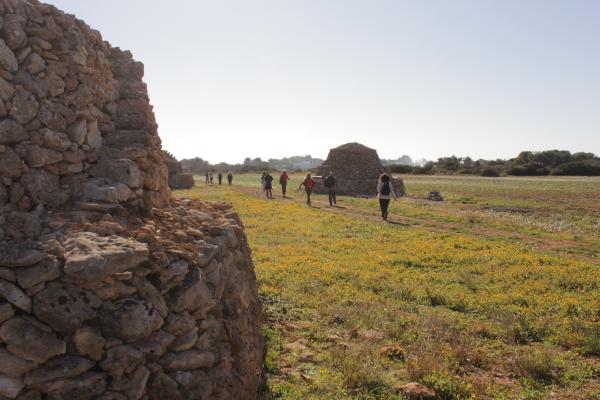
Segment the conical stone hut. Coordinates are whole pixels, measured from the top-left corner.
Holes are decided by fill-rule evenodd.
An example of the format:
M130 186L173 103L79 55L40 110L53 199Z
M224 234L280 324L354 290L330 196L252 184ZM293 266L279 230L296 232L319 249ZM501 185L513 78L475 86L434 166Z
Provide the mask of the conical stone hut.
M348 143L330 150L327 160L317 169L317 176L326 176L329 172L333 172L336 178L336 193L340 195L355 196L375 196L378 178L382 172L389 172L389 170L383 166L376 150L370 148L358 143ZM401 179L394 179L393 184L398 196L405 195L404 186ZM326 191L320 179L315 189L316 193L325 193Z

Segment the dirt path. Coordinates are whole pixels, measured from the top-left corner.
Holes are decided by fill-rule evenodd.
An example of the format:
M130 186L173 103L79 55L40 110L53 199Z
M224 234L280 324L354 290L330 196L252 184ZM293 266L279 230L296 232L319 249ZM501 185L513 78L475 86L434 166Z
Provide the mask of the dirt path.
M532 246L537 250L552 252L558 255L593 263L600 264L599 258L572 253L587 252L597 255L597 250L576 241L539 238L517 232L488 227L442 222L434 219L411 217L396 214L387 222L391 225L400 225L426 229L433 232L458 233L475 236L480 236L490 239L495 239L499 238ZM314 208L327 212L364 218L376 221L382 221L377 212L360 209L347 205L330 207L328 202L322 200L318 195L311 199ZM246 186L237 186L236 190L248 195L259 198L264 198L262 191L258 188ZM279 195L274 200L289 201L304 205L305 201L304 193L295 193L283 200Z

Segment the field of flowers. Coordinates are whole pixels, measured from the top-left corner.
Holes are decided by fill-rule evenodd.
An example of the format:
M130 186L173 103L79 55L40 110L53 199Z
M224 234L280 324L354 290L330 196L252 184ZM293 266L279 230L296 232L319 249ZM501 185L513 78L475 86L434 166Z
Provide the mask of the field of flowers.
M341 209L329 209L319 197L314 208L303 206L301 198L268 200L261 197L255 176L241 176L233 187L200 185L189 191L176 192L177 196L230 202L242 217L250 240L265 311L264 333L268 341L265 399L402 399L398 388L409 382L418 382L434 390L438 399L543 399L547 398L600 399L600 265L594 256L594 229L575 232L534 227L471 214L483 207L529 207L548 215L570 205L580 208L581 218L599 206L585 200L539 200L549 187L515 183L516 187L486 186L482 183L418 177L405 179L411 198L395 203L395 223L383 223L375 217L374 200L340 198ZM579 242L589 251L583 255L543 249L512 237L494 236L492 228L557 241L562 239ZM425 209L418 198L435 186L447 196L448 202ZM599 189L592 184L567 182L575 193L592 197ZM474 217L478 226L489 230L484 235L468 229ZM442 223L449 229L431 229Z

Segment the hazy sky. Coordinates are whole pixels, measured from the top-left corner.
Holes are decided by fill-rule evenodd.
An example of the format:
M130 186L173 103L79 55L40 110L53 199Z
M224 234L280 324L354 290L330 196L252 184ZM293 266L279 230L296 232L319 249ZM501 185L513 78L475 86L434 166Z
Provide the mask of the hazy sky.
M594 0L361 0L177 0L49 0L52 4L85 20L115 46L131 50L136 58L144 62L151 100L154 106L164 147L181 159L198 156L213 161L241 162L247 156L266 158L309 154L324 158L330 148L354 140L377 149L383 158L395 158L404 154L431 159L450 154L487 158L509 158L521 150L562 149L600 153L600 1Z

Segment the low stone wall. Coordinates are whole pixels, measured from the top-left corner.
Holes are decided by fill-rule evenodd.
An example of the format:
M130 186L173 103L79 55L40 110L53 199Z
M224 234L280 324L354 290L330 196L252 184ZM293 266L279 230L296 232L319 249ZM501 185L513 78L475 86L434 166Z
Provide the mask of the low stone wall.
M194 181L193 174L189 174L183 173L181 164L179 161L172 159L171 160L167 159L166 163L168 171L168 177L169 187L174 190L181 189L189 189L193 187L195 183Z
M38 242L0 248L0 327L0 396L12 399L174 399L253 398L257 392L264 348L259 329L261 317L252 262L241 222L236 214L229 213L226 206L178 201L169 209L155 210L154 217L127 224L106 214L81 228L48 235Z
M130 53L112 47L83 22L50 6L34 0L0 0L0 399L131 400L144 399L255 399L260 380L264 346L260 332L261 312L251 255L240 219L226 205L170 200L166 168L152 108L142 79L144 67Z

